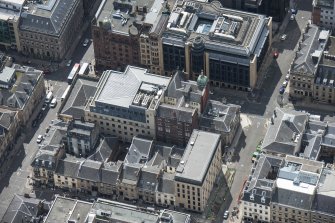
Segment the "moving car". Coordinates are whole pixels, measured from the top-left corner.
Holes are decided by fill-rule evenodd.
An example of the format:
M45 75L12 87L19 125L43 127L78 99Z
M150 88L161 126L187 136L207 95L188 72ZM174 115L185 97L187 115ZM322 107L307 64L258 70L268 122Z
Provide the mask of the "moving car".
M57 104L57 99L56 98L52 99L52 100L50 104L51 109L52 108L55 108Z
M284 40L286 40L287 36L286 34L284 34L279 38L283 41Z
M43 141L43 136L42 135L38 135L36 142L39 144L40 143Z
M295 18L295 14L293 14L290 16L290 20L293 21Z

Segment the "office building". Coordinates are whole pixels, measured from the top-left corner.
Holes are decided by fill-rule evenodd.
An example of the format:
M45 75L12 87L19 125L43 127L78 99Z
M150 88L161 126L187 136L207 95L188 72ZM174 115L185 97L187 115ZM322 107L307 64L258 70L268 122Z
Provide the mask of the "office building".
M311 17L312 23L323 28L334 31L335 25L335 4L334 0L313 0L312 6L313 5L312 13Z
M157 73L162 72L161 47L161 36L168 19L166 1L160 0L136 1L106 0L97 12L95 18L92 23L92 32L95 56L96 65L98 69L108 69L123 70L129 65L146 67L150 72Z
M198 76L203 72L209 79L210 84L219 87L226 87L235 89L248 91L254 88L256 84L258 76L258 71L272 41L272 21L271 17L223 8L219 2L187 1L178 0L172 10L166 28L162 36L163 60L165 75L173 75L177 68L185 71L188 79L197 80Z
M26 1L27 0L1 0L0 3L0 13L1 17L0 22L0 45L4 46L7 50L8 49L10 48L19 50L21 49L19 39L19 34L18 30L20 18L20 14Z
M194 130L191 136L188 144L185 149L185 151L177 168L175 177L176 199L176 205L180 208L192 211L200 212L204 211L209 197L217 177L221 168L221 140L220 135L213 133L206 132L198 130Z
M290 7L294 8L295 7L292 3L295 1L285 0L219 0L223 5L225 7L251 12L255 13L264 14L273 18L273 21L278 22L282 22L284 19L289 8Z
M83 19L83 0L48 0L46 1L27 1L22 10L19 28L19 36L21 51L24 55L47 60L59 61L63 59L77 37L77 34L81 31Z
M133 136L142 135L155 138L155 118L157 109L164 96L164 92L170 81L170 78L156 75L148 73L146 69L136 67L128 66L124 72L120 72L109 70L104 72L101 77L97 86L97 90L94 96L85 107L85 120L91 122L96 122L100 128L100 132L109 135L115 135L121 140L127 142L131 142Z
M243 194L241 200L243 215L243 219L251 221L256 221L262 223L267 223L271 222L271 213L270 204L273 191L275 186L275 182L277 178L279 170L283 164L283 158L261 154L258 160L252 167L251 172L248 178L244 187Z

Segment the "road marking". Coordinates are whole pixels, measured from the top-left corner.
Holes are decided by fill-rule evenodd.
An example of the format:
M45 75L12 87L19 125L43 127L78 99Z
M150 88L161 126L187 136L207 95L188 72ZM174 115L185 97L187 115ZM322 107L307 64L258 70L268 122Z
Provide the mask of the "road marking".
M259 128L260 124L260 122L257 122L257 128Z

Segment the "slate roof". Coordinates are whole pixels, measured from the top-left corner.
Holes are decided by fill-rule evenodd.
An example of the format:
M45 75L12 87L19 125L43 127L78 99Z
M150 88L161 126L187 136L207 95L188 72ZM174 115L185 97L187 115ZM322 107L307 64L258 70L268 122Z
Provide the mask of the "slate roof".
M34 90L35 87L39 79L42 77L43 73L42 71L33 69L26 69L21 71L19 71L23 73L19 75L18 74L15 82L10 89L0 89L0 105L2 105L7 106L12 108L23 109L26 103Z
M102 166L102 162L89 160L85 160L79 167L78 174L78 178L92 181L93 182L100 182L101 177L101 173L100 171Z
M96 91L98 82L93 80L87 80L79 77L76 81L65 104L61 112L61 114L73 116L74 117L72 118L79 119L84 116L84 108L86 104L88 99L91 97L93 97Z
M126 183L131 184L137 184L137 183L139 179L140 170L142 166L143 165L137 164L128 164L124 163L121 180Z
M62 33L68 23L69 23L70 15L74 9L77 0L49 0L45 5L37 4L28 4L29 10L27 11L22 11L21 16L20 29L30 31L41 33L49 35L58 36Z
M118 180L122 170L123 164L123 163L119 161L115 163L113 162L104 163L103 167L101 169L101 182L107 184L112 185L116 185L117 181Z
M55 173L62 176L74 178L77 178L77 176L79 169L80 165L86 160L82 158L77 158L73 156L69 155L68 155L64 158L59 160Z
M320 42L319 37L321 30L316 25L312 24L311 24L307 30L307 32L302 34L303 38L303 40L301 44L300 43L300 48L296 55L291 67L291 72L302 72L310 74L314 74L315 72L316 67L315 65L319 62L317 61L313 61L312 55L315 51L319 51L323 52L323 50L325 46L325 41L321 41Z
M153 140L149 139L142 138L138 137L133 137L132 143L128 150L128 152L125 158L125 163L143 163L149 160L150 157L152 152L153 146Z
M335 188L334 184L335 178L335 171L330 169L324 168L321 175L320 180L315 196L312 207L312 211L324 213L326 213L329 215L335 216L335 206L333 205L335 202Z
M42 213L41 211L44 207L45 211L47 211L49 207L47 202L34 198L26 198L22 196L15 194L14 194L13 198L10 203L1 221L2 222L14 223L25 222L31 222L36 218L43 217L38 215ZM42 206L39 207L40 203Z
M328 123L328 126L322 141L322 145L330 147L335 147L335 122L331 122L333 123Z
M300 112L293 110L288 110L279 108L275 108L276 114L277 115L273 115L272 120L273 118L273 124L270 122L268 126L268 129L262 144L262 149L267 152L282 154L286 154L295 155L296 150L298 150L297 146L298 144L293 140L299 133L302 138L302 134L305 129L306 124L308 120L308 117L306 113Z
M0 129L2 128L8 130L9 130L10 126L13 121L14 118L16 114L16 112L8 110L0 110Z
M138 183L138 188L144 190L153 191L151 192L156 192L158 185L158 179L161 169L162 168L159 168L151 166L145 166L141 169L140 173L140 177Z
M119 142L117 138L115 137L107 137L103 136L100 141L95 151L92 155L88 157L88 159L96 161L105 162L110 160L111 159L113 160L117 157L111 157L112 154L116 152L115 151L119 149Z
M171 174L166 172L164 172L162 176L159 179L159 184L157 190L157 191L162 193L174 195L175 193L175 183L174 178L175 174Z
M283 159L279 157L269 156L270 155L261 154L258 160L256 167L253 167L252 172L248 179L249 179L244 189L242 200L254 203L265 205L269 205L271 198L273 189L275 184L275 180L278 173L278 169L283 165ZM253 197L253 199L250 198Z
M272 201L273 203L277 203L282 205L286 205L292 207L296 209L310 210L312 203L313 199L313 195L311 194L302 193L295 191L285 189L281 188L276 188L272 196Z
M229 133L231 130L231 125L240 111L240 106L231 104L224 104L218 101L209 100L206 106L206 108L202 115L201 114L199 123L201 129L202 128L204 127L210 131L217 132L222 132Z

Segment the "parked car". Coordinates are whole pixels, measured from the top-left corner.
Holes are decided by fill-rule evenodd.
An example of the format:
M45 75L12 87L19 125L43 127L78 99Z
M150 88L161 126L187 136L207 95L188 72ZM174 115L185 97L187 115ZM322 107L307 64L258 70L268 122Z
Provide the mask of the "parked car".
M285 79L287 82L290 78L290 74L288 74L290 73L286 74Z
M287 36L288 35L284 34L279 38L283 41L286 40Z
M83 43L83 45L85 48L88 44L90 40L86 38Z
M290 20L293 21L295 18L295 14L293 14L290 16Z
M283 87L286 88L288 84L289 83L285 80L282 84Z
M41 120L43 116L43 111L40 111L36 119L39 120Z
M36 118L34 121L33 119L32 126L33 128L37 127L38 121Z
M228 219L229 215L229 211L227 209L224 213L223 217L224 219Z
M282 94L285 92L285 87L282 86L279 90L279 93Z
M41 110L44 111L46 110L48 105L45 103L44 102Z
M66 66L69 67L71 66L72 62L71 58L67 63Z
M36 142L39 144L40 143L43 141L43 136L42 135L38 135Z

